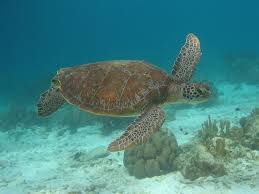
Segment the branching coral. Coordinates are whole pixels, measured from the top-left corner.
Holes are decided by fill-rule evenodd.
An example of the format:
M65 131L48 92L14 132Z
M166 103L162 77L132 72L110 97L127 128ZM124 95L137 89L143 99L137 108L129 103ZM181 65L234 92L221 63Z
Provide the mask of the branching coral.
M226 120L220 120L218 125L217 120L212 120L210 116L208 116L208 120L207 120L202 124L202 128L199 132L199 136L202 140L204 142L213 138L214 137L219 136L224 137L229 135L230 133L230 121Z
M219 123L215 120L212 121L210 117L204 123L201 130L199 131L199 135L198 137L203 145L205 145L212 154L217 157L232 158L237 156L241 157L246 154L245 147L249 148L253 150L259 150L259 107L252 110L250 115L246 117L242 117L239 121L241 127L235 126L230 127L230 122L225 120L220 120Z
M219 120L221 121L212 120L210 116L203 124L198 136L198 141L191 142L188 146L182 147L181 151L175 161L175 164L177 168L182 174L186 179L194 180L199 177L212 175L213 176L223 176L226 172L224 162L234 159L242 157L247 157L247 154L253 152L249 148L243 147L245 146L249 147L253 149L258 146L259 138L256 140L256 130L258 133L259 125L259 114L255 109L248 118L243 118L241 122L242 122L246 129L241 128L236 126L231 127L230 122L226 120Z
M165 139L164 132L160 132L154 135L147 143L132 150L125 152L124 159L124 164L130 174L138 178L150 177L162 174L172 170L179 170L185 178L192 180L205 176L214 176L216 177L221 176L227 173L224 163L240 157L247 157L253 153L253 149L259 149L259 109L254 109L248 117L242 118L240 120L241 127L235 126L231 126L230 120L220 120L218 121L214 120L209 116L207 120L202 124L202 128L199 132L197 141L189 142L191 143L180 147L177 146L177 151L172 152L167 145L169 145Z
M200 132L200 137L201 135L202 140L206 141L208 139L214 137L218 134L218 128L217 124L215 120L213 121L212 121L210 116L208 116L208 120L207 120L202 124L202 128Z
M220 132L220 136L225 136L229 134L230 132L230 121L228 120L220 120L219 126Z
M250 140L247 135L251 129L245 129L235 126L231 127L230 122L226 120L219 120L221 121L212 120L210 116L202 125L202 128L199 132L197 141L192 141L189 145L182 147L178 157L176 158L175 163L177 168L182 174L186 178L192 180L204 176L223 176L226 172L224 162L234 159L247 156L247 153L251 153L250 149L243 146L245 141L243 140L249 140L248 142L251 142L251 138ZM244 126L248 126L253 129L255 125L254 121L251 125L251 119L246 118L241 122L244 122ZM255 115L256 110L251 114ZM259 125L259 118L258 120L258 127ZM250 134L249 137L253 137ZM252 118L256 118L255 116Z

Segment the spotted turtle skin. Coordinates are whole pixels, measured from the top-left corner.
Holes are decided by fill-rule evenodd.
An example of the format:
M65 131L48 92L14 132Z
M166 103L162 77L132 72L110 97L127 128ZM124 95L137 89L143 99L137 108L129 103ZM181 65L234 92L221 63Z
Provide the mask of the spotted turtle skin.
M163 103L165 101L168 94L168 87L171 82L170 77L163 71L143 61L121 60L117 60L115 61L108 61L89 64L68 68L61 69L53 79L52 82L60 91L63 97L70 103L78 106L82 109L97 114L120 116L126 116L142 112L145 108L149 106Z

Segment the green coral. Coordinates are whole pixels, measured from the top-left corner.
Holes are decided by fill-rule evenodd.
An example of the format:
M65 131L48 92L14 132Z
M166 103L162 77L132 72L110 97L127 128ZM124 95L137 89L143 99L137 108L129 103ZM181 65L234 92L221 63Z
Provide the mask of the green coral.
M219 126L220 130L220 136L225 136L229 134L230 132L230 121L228 120L220 120Z
M254 116L258 116L259 114L259 108L255 108L251 111L250 116L253 117Z
M253 155L253 150L259 150L259 109L255 108L249 116L241 118L239 122L241 126L231 126L230 121L226 120L219 120L221 121L212 120L210 116L202 125L202 129L199 131L197 139L189 144L182 147L181 151L175 160L174 163L176 167L182 174L186 179L194 180L200 177L207 176L221 176L227 173L223 164L238 158L248 157L249 155Z
M230 121L226 120L220 120L218 123L216 120L212 120L210 116L208 116L208 119L202 124L202 128L199 132L199 137L201 138L202 142L204 142L208 141L214 137L218 136L225 137L229 135L231 130L231 128Z
M208 120L205 121L202 125L202 130L200 131L202 139L206 140L206 139L216 136L218 132L218 129L217 124L215 120L212 120L210 116L208 116Z
M219 120L221 121L212 120L209 116L209 119L203 123L202 128L199 132L198 142L207 147L208 151L214 156L219 159L226 160L230 160L235 158L246 157L247 152L254 150L259 150L259 108L254 108L251 112L247 117L240 118L239 122L240 126L234 126L230 127L230 122L225 120Z
M174 135L168 133L168 130L162 130L157 132L144 144L136 147L130 150L126 150L124 153L124 165L127 169L129 173L137 178L141 178L157 176L171 171L175 169L174 162L177 155L178 147L176 139Z
M155 176L160 175L160 168L159 161L156 159L151 159L146 161L145 170L146 174L148 177L152 177Z
M124 164L130 174L138 178L150 177L163 174L173 170L179 170L186 179L194 180L200 177L212 176L217 177L227 174L224 164L232 160L242 157L247 157L253 153L252 149L259 149L259 109L254 109L248 117L244 117L240 119L240 126L231 126L230 121L228 120L214 120L209 116L207 120L202 124L202 128L198 134L198 141L194 141L189 144L178 147L175 139L174 141L164 132L157 132L147 143L132 150L125 152L124 159Z
M145 160L141 158L142 159L137 160L135 165L132 165L131 170L133 171L131 171L136 177L137 178L144 178L146 176L145 161Z
M243 133L241 137L242 142L241 140L242 145L243 145L250 148L251 149L255 150L259 150L259 109L257 108L251 112L251 114L242 122L244 122L243 127Z
M200 177L213 176L217 177L222 176L226 173L225 170L224 164L216 159L207 149L205 146L198 144L191 144L185 147L184 147L182 151L176 159L175 164L177 168L182 174L186 179L194 180Z
M225 139L223 138L220 138L216 139L216 141L215 150L218 155L223 156L226 154L225 145Z
M208 145L206 145L207 148L210 153L216 158L222 161L229 161L234 159L246 157L248 153L252 151L252 150L246 147L242 146L242 145L239 141L235 141L228 138L222 137L214 137Z

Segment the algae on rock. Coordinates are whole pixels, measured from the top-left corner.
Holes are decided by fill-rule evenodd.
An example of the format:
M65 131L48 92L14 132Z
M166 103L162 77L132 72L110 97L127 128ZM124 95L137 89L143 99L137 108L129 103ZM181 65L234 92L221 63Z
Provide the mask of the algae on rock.
M214 137L209 144L206 145L207 148L210 153L216 158L221 160L222 161L228 161L234 159L246 157L247 153L249 153L251 150L248 148L243 146L239 143L238 142L228 138L220 137Z
M254 109L248 117L244 117L240 119L240 126L231 126L230 121L226 120L222 120L218 121L214 120L209 116L208 120L203 123L202 128L199 132L194 141L189 144L178 147L174 134L168 137L167 132L159 131L153 135L147 143L130 150L125 151L124 156L124 164L130 174L138 178L150 177L164 174L174 170L179 170L185 178L192 180L202 177L210 176L217 177L225 175L228 172L225 167L230 162L238 158L247 158L253 155L253 150L259 150L259 109Z
M241 136L242 144L243 145L250 148L251 149L255 150L259 150L259 109L257 108L255 108L248 117L247 117L242 121L243 123L243 136Z
M239 122L241 127L237 126L230 126L230 122L226 120L219 120L221 121L212 120L209 115L208 120L203 123L202 128L199 132L196 140L192 142L188 145L183 146L179 155L175 160L175 164L177 168L183 175L186 179L194 180L199 177L212 175L217 177L226 174L224 164L234 160L238 158L248 158L253 152L253 150L259 150L259 109L254 109L248 117L241 118Z
M190 144L183 148L182 151L176 159L175 164L177 168L182 174L186 179L194 180L200 177L213 176L217 177L222 176L226 173L225 170L224 164L221 162L216 160L212 154L208 152L207 148L204 146L200 144Z

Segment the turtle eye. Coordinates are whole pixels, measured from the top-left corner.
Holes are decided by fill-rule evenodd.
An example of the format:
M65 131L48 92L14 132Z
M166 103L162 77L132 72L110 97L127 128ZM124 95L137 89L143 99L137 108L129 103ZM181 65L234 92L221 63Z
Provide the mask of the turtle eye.
M52 79L52 81L51 81L53 86L59 86L60 85L60 81L57 79Z
M53 78L52 82L54 85L58 84L58 80L54 79Z

